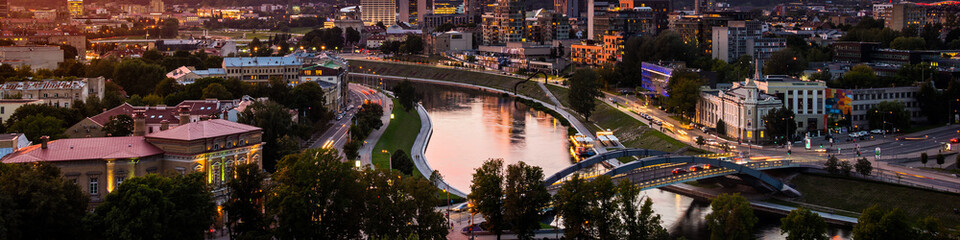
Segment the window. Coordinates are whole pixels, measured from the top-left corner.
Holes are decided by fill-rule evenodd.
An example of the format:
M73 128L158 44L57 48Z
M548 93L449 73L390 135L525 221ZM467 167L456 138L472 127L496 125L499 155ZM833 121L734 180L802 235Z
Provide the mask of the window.
M96 177L91 177L89 181L89 192L91 195L95 195L98 194L98 178Z
M125 180L125 176L118 176L116 179L116 185L118 186Z
M4 114L5 112L5 107L1 106L0 107L0 114Z

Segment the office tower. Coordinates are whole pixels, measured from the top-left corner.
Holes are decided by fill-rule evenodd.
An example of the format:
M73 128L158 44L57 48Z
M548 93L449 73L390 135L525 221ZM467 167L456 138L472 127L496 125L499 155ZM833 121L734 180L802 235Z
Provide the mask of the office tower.
M634 7L650 7L654 14L654 18L656 23L658 33L667 29L669 24L668 18L668 14L672 11L671 2L670 0L634 0Z
M163 1L161 0L151 0L149 4L150 9L148 10L152 13L161 13L165 12L165 6Z
M517 42L522 41L524 36L525 6L524 0L499 0L494 12L494 18L496 19L500 43L513 42Z
M393 24L396 22L397 6L394 0L360 0L361 12L361 19L365 25L376 25L379 21L388 26Z
M894 5L890 14L892 18L888 18L885 25L896 31L901 31L905 28L911 25L916 25L921 30L926 24L927 9L923 6L911 3L901 3ZM912 34L918 34L917 32Z
M432 14L439 15L445 15L456 14L457 10L464 1L450 0L433 0L432 9Z

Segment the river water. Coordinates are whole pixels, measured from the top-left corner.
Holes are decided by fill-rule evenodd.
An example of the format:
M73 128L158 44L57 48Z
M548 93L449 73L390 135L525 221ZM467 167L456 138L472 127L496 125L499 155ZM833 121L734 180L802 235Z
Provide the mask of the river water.
M549 115L535 110L501 95L471 89L427 84L417 84L417 88L423 95L423 104L433 122L434 132L425 153L430 166L441 173L450 185L468 193L473 171L489 158L503 158L506 165L522 161L542 168L546 177L574 163L569 154L566 128ZM676 237L683 236L689 239L709 239L709 234L703 217L710 212L709 203L658 189L642 193L653 200L656 213L660 214L665 227ZM779 216L759 213L760 222L755 233L758 239L785 239L779 232ZM851 229L831 226L828 230L832 236L848 240Z

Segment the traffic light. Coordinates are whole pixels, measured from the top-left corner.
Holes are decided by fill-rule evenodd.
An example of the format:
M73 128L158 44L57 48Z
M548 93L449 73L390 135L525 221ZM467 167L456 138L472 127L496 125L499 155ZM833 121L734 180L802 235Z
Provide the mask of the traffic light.
M787 153L789 155L793 154L792 153L792 150L788 150Z
M861 152L859 151L855 152L857 153L857 157L861 157Z

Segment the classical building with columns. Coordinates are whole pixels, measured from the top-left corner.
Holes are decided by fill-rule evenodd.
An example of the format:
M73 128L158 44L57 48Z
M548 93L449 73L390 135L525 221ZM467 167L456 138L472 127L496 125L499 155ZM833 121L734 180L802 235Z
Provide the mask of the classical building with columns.
M724 135L739 141L757 143L765 138L765 128L762 118L770 111L782 107L782 102L774 96L761 93L753 79L747 79L745 83L734 83L733 87L728 90L702 90L696 107L695 122L708 127L715 127L719 130L724 129L717 135Z
M49 141L44 136L38 144L22 148L0 159L4 164L46 162L59 166L64 177L81 186L82 191L89 195L94 204L102 202L107 194L112 191L126 179L153 173L168 173L185 174L203 171L219 205L226 201L227 196L225 183L232 177L234 167L240 164L251 163L262 167L262 130L258 127L217 119L192 122L189 114L182 114L178 125L148 134L146 130L146 110L137 110L133 113L134 123L134 136L63 139Z
M824 81L804 81L788 76L772 75L768 75L755 81L759 90L769 95L775 96L782 101L783 105L794 113L798 132L815 132L826 128L825 100L828 96L824 93L827 88Z

